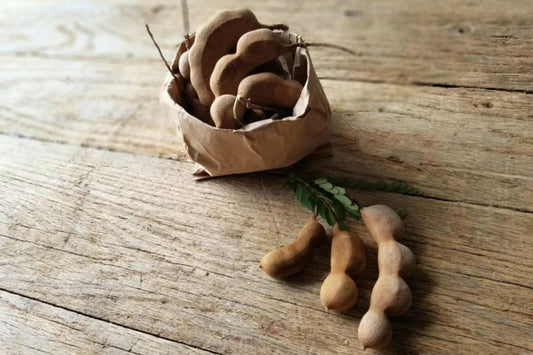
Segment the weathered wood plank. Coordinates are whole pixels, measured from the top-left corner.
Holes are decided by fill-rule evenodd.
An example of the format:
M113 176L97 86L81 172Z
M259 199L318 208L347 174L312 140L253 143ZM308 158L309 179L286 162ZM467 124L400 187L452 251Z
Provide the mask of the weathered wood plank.
M112 324L106 321L98 320L80 314L3 291L0 291L0 316L2 320L0 324L0 347L3 354L38 354L42 353L53 354L163 354L208 354L208 352L179 343L163 339Z
M290 240L309 215L299 207L281 178L258 174L194 183L188 180L190 163L164 160L0 136L0 192L4 197L0 203L0 287L130 327L212 351L241 353L269 351L291 353L352 353L358 349L356 334L358 321L367 308L370 289L376 277L375 252L369 250L370 268L360 282L361 300L347 316L329 315L322 310L318 297L320 285L328 270L328 247L323 247L316 263L301 276L287 282L273 281L260 272L256 263L265 252ZM396 337L390 349L408 352L533 352L529 335L533 332L531 239L526 237L533 227L531 214L517 211L403 196L359 194L358 198L365 203L381 201L405 208L409 214L406 243L416 253L419 263L417 271L409 281L415 296L413 308L407 315L394 322ZM355 231L362 231L361 224L352 224Z
M529 53L533 52L532 26L533 4L529 0L514 1L512 7L504 0L464 2L459 0L434 3L421 0L401 2L393 1L323 1L312 3L301 1L265 1L256 0L246 2L264 23L289 23L293 31L300 33L310 42L327 42L343 45L356 51L359 55L351 56L339 51L317 47L312 50L319 76L363 80L375 80L399 83L417 83L482 87L533 91L533 61ZM143 23L151 23L161 44L168 49L176 44L182 31L180 7L175 1L131 2L116 1L84 2L57 1L49 2L43 11L40 1L26 2L13 1L3 2L0 18L5 40L0 53L4 55L59 56L74 59L82 57L103 59L118 58L134 61L150 59L157 66L157 56L144 31ZM218 10L242 6L241 2L235 0L222 2L213 1L189 1L192 30Z
M342 172L375 178L390 178L408 181L421 188L426 196L531 211L533 198L533 132L529 128L533 119L533 95L482 90L437 88L323 80L323 84L334 112L331 128L335 159L318 165L335 173ZM157 100L163 74L161 66L134 62L105 63L89 60L75 61L55 59L24 58L15 62L0 57L0 93L3 99L0 105L0 133L27 136L33 138L177 159L187 159L181 139L174 132L175 123L168 120L165 109Z
M393 0L352 2L331 0L311 3L304 1L268 1L253 0L246 3L264 23L289 23L293 31L300 33L310 42L327 42L343 45L356 51L359 55L351 56L339 51L316 47L312 51L319 75L324 77L363 80L479 87L533 91L533 34L533 2L526 0L514 1L511 7L506 0L474 1L468 3L458 0L434 3L421 0L398 2ZM72 58L121 59L132 61L150 61L157 66L157 56L144 31L143 23L151 23L159 41L167 50L176 44L182 31L179 3L174 1L112 1L84 2L52 1L43 6L41 1L3 1L0 16L4 41L0 54L22 56L56 56ZM243 6L239 0L221 2L212 1L189 1L192 30L218 10Z

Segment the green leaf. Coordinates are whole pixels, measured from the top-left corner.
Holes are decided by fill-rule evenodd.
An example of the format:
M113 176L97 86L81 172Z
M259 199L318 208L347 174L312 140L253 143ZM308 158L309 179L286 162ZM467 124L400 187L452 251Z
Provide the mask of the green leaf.
M328 224L332 226L335 224L336 220L335 213L334 215L333 211L328 208L326 210L326 215Z
M347 210L356 212L359 211L359 206L356 204L352 204L354 205L346 206L345 207Z
M319 186L323 189L328 191L332 190L334 186L332 186L334 185L328 182L325 183L319 184Z
M336 195L334 196L344 207L348 207L352 205L352 201L347 197L344 195Z
M333 186L333 188L329 190L326 190L329 192L333 194L334 195L338 195L340 192L339 188L335 186Z
M298 202L302 203L302 198L304 191L304 186L302 184L298 183L295 188L296 196Z
M347 210L348 215L357 220L361 220L361 216L359 211L356 211L348 209Z
M335 221L335 218L331 210L326 206L322 200L318 200L317 203L317 210L319 215L330 225L334 225Z
M315 180L314 179L314 183L318 185L327 183L329 181L326 178L322 177L320 178L319 178Z
M341 186L351 188L362 191L380 191L391 192L409 195L419 195L420 193L418 189L407 183L398 181L393 182L375 181L369 181L347 177L327 177L328 181L333 184L337 186Z
M338 222L339 228L340 230L347 231L348 229L346 222L343 220L342 220Z

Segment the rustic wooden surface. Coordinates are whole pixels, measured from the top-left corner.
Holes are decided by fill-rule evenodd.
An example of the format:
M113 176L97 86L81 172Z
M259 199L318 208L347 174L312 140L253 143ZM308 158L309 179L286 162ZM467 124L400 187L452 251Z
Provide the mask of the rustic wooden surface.
M316 262L301 275L281 283L262 274L256 264L264 253L291 240L310 214L297 204L283 178L263 172L196 183L190 180L194 168L157 98L165 72L142 26L148 22L169 58L181 33L178 1L4 1L0 4L0 32L4 40L0 50L0 326L0 353L15 354L40 353L295 353L362 353L356 337L358 323L368 306L370 292L377 275L375 249L368 249L369 269L359 281L361 297L354 309L342 316L325 313L317 296L329 264L327 246L320 248ZM362 203L383 202L408 211L405 242L418 258L417 272L408 280L415 296L411 312L393 321L394 340L385 353L533 353L533 206L533 4L529 1L353 1L253 1L246 2L263 22L285 22L311 42L331 42L353 48L356 57L325 48L311 48L311 55L333 109L331 129L335 158L312 163L314 168L374 179L406 180L420 188L424 195L416 197L379 193L356 193ZM224 5L217 1L189 1L192 28ZM373 246L361 223L351 223L351 227ZM242 2L231 0L223 6L236 7Z

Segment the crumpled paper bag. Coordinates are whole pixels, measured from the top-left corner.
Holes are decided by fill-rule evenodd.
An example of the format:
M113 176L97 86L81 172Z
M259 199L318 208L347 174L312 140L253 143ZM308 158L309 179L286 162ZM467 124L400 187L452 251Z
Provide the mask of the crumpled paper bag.
M172 75L167 75L160 100L169 107L170 115L180 129L188 154L200 167L194 174L198 177L218 176L253 172L286 167L291 165L321 148L329 145L329 123L331 112L328 101L316 74L307 47L296 47L294 51L283 57L284 65L290 72L290 77L304 84L301 95L294 108L291 116L276 120L268 119L251 123L237 130L215 128L205 123L188 113L179 103L183 103L183 84L176 82ZM181 43L172 64L173 72L178 73L178 58L186 50L185 44ZM286 31L283 35L292 43L303 42L300 36Z

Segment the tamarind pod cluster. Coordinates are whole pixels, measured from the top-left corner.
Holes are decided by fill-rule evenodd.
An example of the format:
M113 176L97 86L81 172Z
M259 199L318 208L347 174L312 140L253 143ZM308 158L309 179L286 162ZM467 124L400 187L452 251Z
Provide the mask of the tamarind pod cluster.
M413 271L415 264L415 259L411 250L399 242L403 228L402 220L391 208L383 205L375 205L361 209L361 216L370 234L378 246L378 257L379 277L372 291L369 310L360 321L358 332L358 337L363 348L381 348L389 342L392 336L392 328L388 318L404 314L410 308L412 301L412 294L410 289L403 278L408 276Z
M300 96L302 89L302 85L296 81L282 78L274 73L265 72L247 76L240 82L238 91L240 96L254 103L254 105L258 105L266 108L270 107L283 110L289 110L293 108ZM215 98L211 106L210 113L216 127L221 128L234 129L238 128L242 119L248 112L246 106L241 100L237 100L236 96L229 94L225 94ZM248 121L255 121L262 117L248 113L253 117L249 117Z
M238 41L235 53L226 55L219 59L212 72L210 80L210 87L215 96L220 96L224 94L229 94L236 95L239 83L255 68L276 58L294 48L295 44L286 43L282 37L269 29L263 28L244 33Z
M201 26L193 37L186 36L187 50L183 52L171 69L181 76L180 82L176 84L181 95L176 95L181 106L186 108L189 113L203 121L218 128L237 129L246 124L270 117L274 119L285 117L294 106L300 95L302 88L301 84L292 80L284 80L288 74L279 56L297 45L290 42L289 38L271 30L275 29L285 31L289 28L281 24L268 26L259 23L253 12L247 9L221 11ZM244 78L243 89L247 96L239 96L245 100L231 100L226 94L237 96L237 88ZM245 78L255 74L264 74L258 78L264 79L265 83L257 83L257 77Z
M213 17L197 30L194 44L189 51L188 55L190 70L190 79L197 92L201 103L205 106L209 106L215 98L209 86L210 77L217 62L221 57L233 51L237 42L242 35L248 32L262 27L253 13L253 12L247 9L222 11Z
M313 219L304 225L296 239L291 244L276 249L266 254L260 262L260 266L270 277L281 279L300 272L313 258L315 248L326 241L326 233L322 225Z
M320 293L320 298L325 309L337 312L343 312L351 308L356 303L358 295L358 289L354 279L363 272L366 266L366 249L362 241L357 235L353 235L345 231L340 230L337 223L333 230L333 235L331 245L331 272L323 282Z

